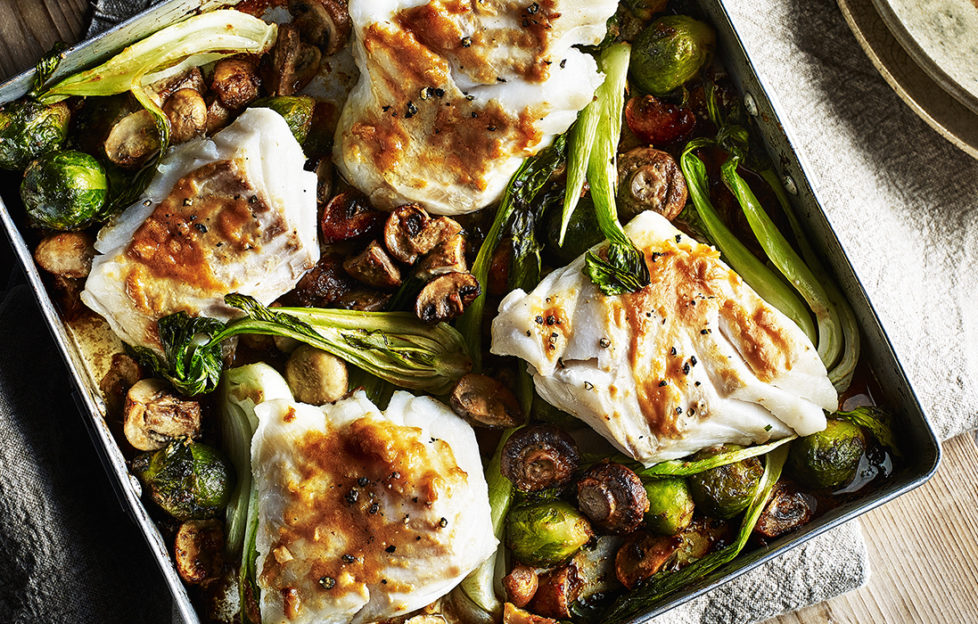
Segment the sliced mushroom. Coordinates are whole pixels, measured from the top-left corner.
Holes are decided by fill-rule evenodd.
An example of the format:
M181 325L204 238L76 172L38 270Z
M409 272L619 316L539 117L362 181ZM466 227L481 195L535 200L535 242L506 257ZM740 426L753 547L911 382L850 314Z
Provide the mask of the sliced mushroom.
M482 374L469 373L463 376L454 388L450 398L450 404L455 413L472 422L492 427L514 427L522 422L522 414L518 400L512 392L496 379ZM515 601L518 606L523 606Z
M557 620L537 615L518 607L510 602L504 604L503 615L503 624L559 624Z
M296 305L304 307L329 307L345 294L356 286L356 282L346 274L342 267L343 260L340 255L333 253L323 253L314 267L303 275L297 284L294 290L287 294L282 300L285 305Z
M372 241L361 253L346 260L343 265L344 269L355 279L370 286L383 289L397 288L401 283L401 276L400 271L380 244L376 241Z
M182 143L204 133L207 124L208 112L206 103L198 91L187 88L174 92L167 100L162 108L170 123L170 136L173 143Z
M451 272L437 277L424 286L418 296L415 305L415 312L418 318L424 322L431 323L450 320L462 314L466 306L470 304L480 293L480 287L477 279L469 273Z
M98 385L106 404L108 413L113 416L121 414L126 396L130 388L142 378L143 373L138 363L131 357L123 353L114 353L109 366Z
M207 102L207 114L205 128L207 133L212 133L226 126L230 120L231 112L221 103L220 99L215 96L210 96Z
M530 610L543 616L561 619L571 618L571 607L577 599L581 588L581 583L576 566L573 562L550 571L541 577L539 581L539 586L529 606Z
M436 245L453 237L461 232L461 226L455 221L446 217L431 219L420 206L409 204L398 208L390 214L385 224L384 241L388 250L394 258L406 264L414 264L419 256L429 253Z
M355 191L345 191L334 196L323 208L320 225L323 244L330 244L372 234L379 231L383 217L383 213L373 209L363 195Z
M606 531L617 534L626 534L634 531L640 526L649 507L649 500L641 480L632 470L621 464L610 462L603 462L590 468L577 483L578 508L591 520L594 525Z
M104 143L105 154L110 161L123 168L135 168L145 163L160 147L159 136L153 114L144 109L125 116L112 127Z
M638 531L629 536L618 551L615 560L616 577L628 590L632 589L655 574L673 558L682 543L682 539L678 536L656 536L644 531Z
M175 561L178 573L184 581L190 584L204 584L220 578L224 564L223 552L224 548L224 533L220 522L214 518L204 520L191 520L182 524L176 534L174 545Z
M206 87L203 76L199 68L194 67L190 69L154 82L146 87L155 103L161 107L172 94L182 89L191 89L201 94L206 90Z
M34 257L38 265L47 272L66 278L81 279L86 278L90 271L95 252L93 239L89 234L82 232L63 232L46 237L40 242L34 252Z
M361 289L354 289L344 294L336 300L335 304L338 308L370 312L383 311L390 300L391 294L371 289L363 288Z
M318 47L301 42L298 27L293 24L281 24L279 28L275 45L271 52L271 63L267 75L269 91L275 96L290 96L304 88L315 76L319 71L322 55Z
M315 170L317 177L317 205L326 205L332 195L334 183L334 166L330 157L322 157L317 161Z
M652 210L671 220L678 216L685 206L688 196L688 191L682 172L672 156L665 152L648 147L639 147L620 155L618 163L620 186L618 197L622 220L627 220L646 210Z
M237 111L258 97L261 83L258 71L257 61L251 57L232 57L219 60L214 68L211 83L211 87L224 107L231 111Z
M467 272L468 268L465 256L465 237L461 234L457 234L440 243L418 263L415 274L423 281L428 281L437 276L450 272Z
M526 492L538 491L549 487L563 485L570 481L579 464L579 455L576 442L565 430L549 425L538 425L523 428L513 433L504 445L501 454L501 473L507 478L520 490Z
M815 511L816 499L810 495L802 491L795 485L789 482L779 481L775 486L768 503L753 530L765 538L774 538L806 524L810 521Z
M348 375L345 363L340 359L326 352L307 345L301 345L293 351L286 365L286 379L296 399L301 402L316 405L321 405L333 402L341 398L348 392Z
M294 17L293 23L297 26L302 37L305 41L322 49L327 56L336 53L347 43L351 30L351 22L346 2L339 0L289 0L289 10Z
M201 410L198 402L180 398L172 391L167 383L158 379L143 379L132 386L128 391L124 408L124 434L132 446L140 450L146 451L159 449L175 439L187 437L194 438L199 435Z
M534 596L538 588L539 579L535 568L522 564L518 564L502 579L502 583L509 601L517 607L521 608L526 606Z

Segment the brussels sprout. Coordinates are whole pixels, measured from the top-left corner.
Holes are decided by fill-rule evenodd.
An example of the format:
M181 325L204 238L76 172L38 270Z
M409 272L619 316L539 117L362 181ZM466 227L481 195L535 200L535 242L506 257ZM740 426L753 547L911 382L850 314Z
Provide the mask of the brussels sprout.
M660 18L648 26L635 40L632 48L630 70L633 82L641 89L656 96L666 95L681 86L696 75L709 58L715 45L715 34L710 26L684 15L673 15Z
M710 469L688 477L688 486L696 506L709 516L722 519L730 519L742 512L751 502L757 486L764 471L762 462L756 456L741 461ZM742 448L734 445L725 445L702 450L693 457L698 460L723 452Z
M663 11L667 8L668 0L625 0L624 4L635 16L643 20L649 20L655 13L659 13Z
M99 214L105 202L108 191L107 177L104 169L95 158L82 152L66 150L44 154L28 166L20 188L21 199L33 224L57 230L79 230L92 223Z
M563 245L558 245L561 222L561 215L559 211L553 210L547 226L547 246L563 263L569 263L595 245L603 241L604 237L598 224L593 203L589 194L581 198L569 221Z
M653 532L664 535L675 535L684 529L691 523L695 506L685 479L681 478L654 479L644 485L649 502L649 509L645 516L645 525Z
M568 503L561 501L547 501L516 508L510 511L506 519L506 545L520 562L530 565L545 567L559 565L571 557L591 538L593 533L587 520L581 513Z
M0 168L11 170L23 170L31 160L45 153L60 147L67 135L70 111L64 102L46 106L31 100L19 100L0 109Z
M233 473L229 464L216 449L202 444L182 440L172 442L161 450L138 456L132 463L132 470L148 490L151 498L165 511L180 521L213 517L228 503L233 485Z
M833 488L840 487L851 482L856 473L860 459L866 449L866 439L864 433L860 427L852 423L829 419L824 430L799 439L792 443L789 456L789 464L795 475L805 484L815 488Z
M301 144L306 140L311 124L316 100L308 96L275 96L260 99L251 104L251 107L268 108L280 114L286 121L297 141Z

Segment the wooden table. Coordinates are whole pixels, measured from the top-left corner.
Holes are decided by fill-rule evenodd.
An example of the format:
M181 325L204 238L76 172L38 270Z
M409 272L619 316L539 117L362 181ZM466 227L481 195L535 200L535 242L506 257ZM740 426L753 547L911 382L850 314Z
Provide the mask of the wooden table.
M862 517L862 529L869 546L872 574L869 586L820 604L770 620L767 624L859 624L885 622L889 624L941 622L960 624L978 622L978 453L975 438L968 433L944 444L944 460L936 476L922 487ZM0 0L0 80L27 68L57 41L74 42L81 37L87 24L90 10L85 0Z

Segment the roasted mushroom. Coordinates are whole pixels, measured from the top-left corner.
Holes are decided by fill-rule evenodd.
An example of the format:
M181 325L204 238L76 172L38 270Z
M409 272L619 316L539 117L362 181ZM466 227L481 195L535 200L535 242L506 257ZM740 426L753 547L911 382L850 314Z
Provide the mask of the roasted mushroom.
M123 353L114 353L109 366L98 385L106 404L108 413L114 417L121 414L128 391L135 384L142 378L143 374L140 366L132 357Z
M368 312L376 312L384 310L391 298L391 294L368 288L361 288L357 289L352 289L338 298L335 303L336 307L344 309Z
M275 45L271 52L271 62L270 69L266 74L269 91L276 96L291 96L306 86L318 73L322 56L318 47L301 42L298 27L294 24L281 24L279 28Z
M406 264L414 264L420 255L425 255L441 242L448 240L461 232L461 227L455 220L445 217L431 219L420 206L409 204L398 208L390 214L385 224L384 235L385 246L394 258Z
M354 287L355 283L344 271L342 267L343 260L338 254L323 254L315 266L300 279L295 288L286 298L287 303L307 307L328 307L344 295Z
M170 133L171 141L175 143L182 143L203 133L206 129L208 113L206 104L199 92L193 89L185 88L174 92L167 100L162 108L170 123Z
M335 401L347 394L348 378L346 365L342 360L326 352L307 345L301 345L293 351L286 365L286 379L296 399L301 402L316 405L321 405Z
M230 120L231 112L221 103L220 99L215 96L209 96L207 99L207 116L205 126L206 133L212 133L226 126Z
M672 559L682 544L682 538L678 536L656 536L644 531L639 531L630 535L619 549L615 559L616 577L629 591L656 573Z
M661 100L650 94L643 97L633 97L627 102L625 110L625 119L629 129L642 141L653 146L659 146L674 143L689 137L697 123L693 110Z
M450 404L455 413L471 422L492 427L514 427L522 422L522 415L519 403L514 394L499 381L486 375L470 373L461 378L453 390L450 399Z
M124 409L124 432L127 439L134 448L146 451L159 449L177 438L194 438L199 435L201 410L198 402L183 399L176 395L165 381L158 379L144 379L132 386L128 391Z
M501 454L501 473L511 481L519 490L529 492L566 484L570 481L579 464L579 455L576 442L565 430L549 425L538 425L523 428L514 432L503 446Z
M223 568L224 534L220 521L213 519L191 520L183 523L178 530L174 542L174 558L179 575L188 584L204 584L219 578Z
M577 483L578 506L596 526L606 531L617 534L626 534L634 531L640 526L649 507L649 501L644 487L638 476L626 466L611 462L604 462L591 467Z
M753 531L767 538L774 538L806 524L810 521L815 511L816 499L812 496L799 490L797 486L789 482L779 481L773 489L770 500L761 514Z
M571 618L571 607L577 599L581 588L581 583L576 565L572 562L559 568L549 571L540 578L538 588L529 606L530 610L546 617L565 619Z
M462 314L466 306L470 304L481 292L478 280L471 273L451 272L439 276L428 283L421 291L416 299L415 308L416 316L421 320L428 323L450 320Z
M397 288L401 283L401 276L400 271L380 244L376 241L372 241L362 252L345 260L343 266L347 273L355 279L370 286L383 289Z
M632 149L619 157L618 166L620 185L618 197L620 215L623 220L629 220L636 215L646 210L652 210L671 220L678 216L686 204L688 193L685 180L679 167L673 158L668 153L649 147Z
M383 217L383 213L373 209L362 194L354 191L346 191L336 195L324 206L320 222L321 238L323 244L330 244L372 234L379 231Z
M93 238L89 234L82 232L66 232L44 237L34 251L34 257L38 265L47 272L66 278L79 279L86 278L90 271L95 252Z
M217 96L221 104L230 111L237 111L258 97L261 83L258 71L257 61L252 57L239 57L224 58L215 65L211 82L211 89Z
M302 39L313 45L318 46L326 56L336 53L345 45L351 32L351 22L346 2L341 0L289 0L289 10L294 17L293 22L300 32Z
M440 243L417 264L415 273L422 281L427 281L437 276L450 272L467 272L468 268L465 256L465 237L461 234L457 234Z
M206 86L203 75L198 67L193 67L187 70L167 77L151 84L146 87L156 104L162 107L165 102L176 92L183 89L191 89L202 95L206 90Z
M538 575L535 568L522 564L518 564L502 579L502 583L509 601L514 605L521 608L526 606L533 597L537 590L539 581Z
M136 168L145 163L160 147L159 136L154 117L150 111L144 109L127 115L113 126L104 143L104 150L107 158L113 163L124 168Z

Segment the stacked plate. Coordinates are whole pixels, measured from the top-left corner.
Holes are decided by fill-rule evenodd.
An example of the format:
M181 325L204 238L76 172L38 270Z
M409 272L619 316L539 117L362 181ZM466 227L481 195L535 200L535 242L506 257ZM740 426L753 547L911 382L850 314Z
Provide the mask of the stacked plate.
M978 158L978 0L838 0L842 12L861 45L881 74L914 111L943 136L973 157Z

